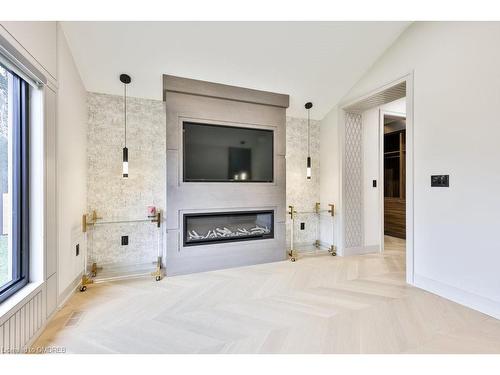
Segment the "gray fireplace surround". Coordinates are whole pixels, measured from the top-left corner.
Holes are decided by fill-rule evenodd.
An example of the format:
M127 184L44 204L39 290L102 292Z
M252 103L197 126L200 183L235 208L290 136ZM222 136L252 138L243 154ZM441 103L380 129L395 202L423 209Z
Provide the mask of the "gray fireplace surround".
M283 260L286 258L285 222L286 218L286 176L285 155L286 139L285 135L286 112L289 102L288 95L274 93L172 76L163 75L163 98L166 103L167 117L167 191L165 264L167 275L176 275ZM273 178L271 182L188 182L183 179L183 122L267 130L273 131Z

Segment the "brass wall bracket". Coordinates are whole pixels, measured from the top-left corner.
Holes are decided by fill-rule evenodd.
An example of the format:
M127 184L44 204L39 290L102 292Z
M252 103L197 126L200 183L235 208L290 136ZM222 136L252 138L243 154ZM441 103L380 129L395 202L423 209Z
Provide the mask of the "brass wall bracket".
M158 211L155 216L151 221L151 222L156 223L157 223L157 227L160 228L161 224L161 213L162 212Z
M315 208L314 209L316 214L319 214L320 212L320 202L316 202L315 204Z
M332 214L330 215L333 216L335 215L335 208L334 204L327 204L330 206L330 210L329 208L328 213Z
M89 226L91 226L95 224L97 220L102 219L102 217L99 217L96 210L93 210L91 214L83 214L82 217L82 233L86 233L89 228Z
M290 204L288 213L293 221L293 218L294 220L295 214L298 212L293 208L295 207L291 205Z
M155 278L156 281L160 281L164 276L164 270L162 267L162 258L160 255L157 260L156 270L150 274Z
M319 249L320 247L320 242L319 240L315 240L314 245L316 249Z
M88 227L87 218L87 214L83 214L82 217L82 232L85 233L87 232Z

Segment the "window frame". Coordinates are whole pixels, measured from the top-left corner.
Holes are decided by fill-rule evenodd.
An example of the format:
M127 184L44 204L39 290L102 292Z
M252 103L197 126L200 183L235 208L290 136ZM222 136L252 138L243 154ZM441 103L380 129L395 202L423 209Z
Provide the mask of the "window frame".
M9 234L12 238L12 280L0 287L0 304L24 287L29 281L29 255L30 243L29 208L30 204L29 187L30 144L29 125L29 83L3 65L4 68L8 70L12 77L12 86L13 114L13 132L12 137L13 141L12 180L12 228Z

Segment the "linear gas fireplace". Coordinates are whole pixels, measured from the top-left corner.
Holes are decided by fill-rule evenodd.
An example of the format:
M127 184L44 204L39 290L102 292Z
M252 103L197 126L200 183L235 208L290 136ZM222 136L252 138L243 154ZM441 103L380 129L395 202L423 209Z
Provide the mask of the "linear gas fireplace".
M274 210L262 211L226 212L189 214L184 214L184 246L204 245L225 242L243 241L274 238Z

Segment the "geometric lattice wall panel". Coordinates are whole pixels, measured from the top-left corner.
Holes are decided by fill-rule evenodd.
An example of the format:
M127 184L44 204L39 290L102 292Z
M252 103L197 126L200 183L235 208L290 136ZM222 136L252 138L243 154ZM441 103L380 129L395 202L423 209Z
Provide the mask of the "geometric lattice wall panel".
M362 246L363 240L363 219L362 210L363 208L362 189L362 114L346 113L345 122L344 169L343 184L345 211L344 210L345 218L345 231L344 235L346 248Z

